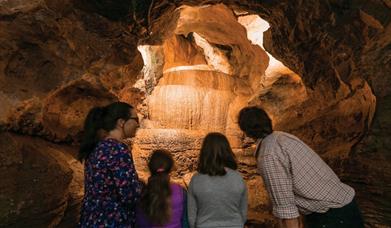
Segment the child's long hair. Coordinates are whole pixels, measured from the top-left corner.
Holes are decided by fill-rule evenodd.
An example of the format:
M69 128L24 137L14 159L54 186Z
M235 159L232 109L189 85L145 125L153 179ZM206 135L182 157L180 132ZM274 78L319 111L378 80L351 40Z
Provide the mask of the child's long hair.
M142 195L140 203L141 207L149 220L156 225L162 225L168 222L170 218L171 213L170 208L170 202L169 200L171 195L170 180L169 174L171 171L174 164L173 158L168 151L162 150L154 150L152 155L150 158L148 165L151 174L148 180L148 183L145 188Z

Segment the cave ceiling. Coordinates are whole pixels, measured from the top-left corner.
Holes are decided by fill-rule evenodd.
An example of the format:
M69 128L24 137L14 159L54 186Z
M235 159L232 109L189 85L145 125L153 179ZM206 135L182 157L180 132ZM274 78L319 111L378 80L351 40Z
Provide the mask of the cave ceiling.
M386 1L316 1L308 2L300 1L295 4L285 1L264 0L266 1L98 1L83 1L83 7L113 20L123 20L132 24L133 30L138 36L150 43L161 42L162 23L167 17L172 18L174 10L183 5L195 6L222 3L226 4L234 10L251 14L257 14L270 24L271 28L265 35L265 49L272 54L294 71L301 75L306 85L313 88L318 81L326 81L336 90L342 81L347 83L352 77L359 76L367 78L372 75L356 75L355 71L361 68L360 63L363 52L367 52L372 40L377 40L384 30L389 30L387 26L391 20L390 13L390 4ZM384 55L386 50L377 50L379 55ZM328 52L324 52L327 48Z

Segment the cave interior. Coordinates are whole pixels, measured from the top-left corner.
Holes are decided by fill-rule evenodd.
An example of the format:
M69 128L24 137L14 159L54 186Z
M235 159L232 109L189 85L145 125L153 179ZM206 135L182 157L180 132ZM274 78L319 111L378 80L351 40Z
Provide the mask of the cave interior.
M391 227L391 154L390 127L391 97L389 76L391 72L391 5L389 1L340 1L300 2L265 0L261 1L192 1L91 1L5 0L0 3L0 88L0 135L0 227L71 227L77 224L83 193L83 165L76 159L84 119L90 108L118 101L130 103L137 109L141 124L135 138L129 141L138 174L145 181L148 177L147 159L153 149L166 149L172 153L177 164L171 179L186 186L195 172L200 146L207 132L221 132L227 136L239 163L239 170L246 181L249 192L248 227L276 227L276 221L269 210L271 206L253 157L254 143L241 132L237 123L237 116L241 108L251 105L262 107L271 115L274 129L292 133L312 147L333 169L343 181L355 188L358 201L368 227Z

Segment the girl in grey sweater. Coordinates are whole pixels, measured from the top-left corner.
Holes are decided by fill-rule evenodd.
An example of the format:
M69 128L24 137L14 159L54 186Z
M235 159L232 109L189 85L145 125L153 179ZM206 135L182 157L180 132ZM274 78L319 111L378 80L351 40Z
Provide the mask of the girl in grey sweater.
M243 179L237 170L237 164L232 150L226 137L219 133L209 133L205 138L203 142L198 163L197 173L192 177L188 191L188 211L189 223L191 228L223 227L242 228L247 218L247 188Z

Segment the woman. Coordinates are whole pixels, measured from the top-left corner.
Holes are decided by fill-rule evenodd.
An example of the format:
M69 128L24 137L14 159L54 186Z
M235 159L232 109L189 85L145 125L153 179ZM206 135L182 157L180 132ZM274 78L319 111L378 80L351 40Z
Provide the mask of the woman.
M219 133L209 133L204 140L201 149L197 169L198 173L193 176L189 185L188 194L188 215L190 227L243 227L247 217L247 188L243 179L237 170L237 164L232 150L226 137Z
M137 114L134 108L128 104L121 102L116 102L107 106L93 108L87 115L84 125L84 132L79 153L79 159L85 163L85 193L82 206L79 227L133 227L135 216L135 205L141 193L141 187L128 146L121 141L125 138L134 137L136 131L139 126Z
M145 228L161 227L168 228L179 228L188 226L186 210L186 192L180 185L170 182L170 173L172 170L174 163L173 159L169 152L162 150L154 150L148 164L151 175L148 180L148 183L143 192L139 206L137 209L136 223L136 227Z

